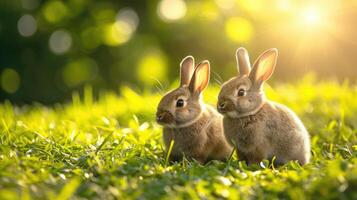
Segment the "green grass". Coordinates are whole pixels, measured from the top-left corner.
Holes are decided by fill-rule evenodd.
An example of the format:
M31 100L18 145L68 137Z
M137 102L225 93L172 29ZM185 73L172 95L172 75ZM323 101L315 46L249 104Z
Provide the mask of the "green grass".
M266 87L269 97L292 108L302 119L311 134L312 148L312 163L302 167L293 161L278 168L269 168L266 161L259 166L246 167L245 163L237 161L236 155L227 163L213 161L204 166L187 161L167 166L166 157L161 138L161 128L153 121L156 106L162 94L137 93L128 88L121 88L121 97L110 93L102 94L98 101L93 100L90 89L86 88L84 98L74 93L72 102L46 107L38 104L18 107L6 102L0 105L0 199L127 199L237 199L258 198L309 199L357 199L357 85L346 82L341 84L334 81L318 82L309 76L302 80L289 84L276 83ZM212 85L204 94L205 101L215 104L218 87Z

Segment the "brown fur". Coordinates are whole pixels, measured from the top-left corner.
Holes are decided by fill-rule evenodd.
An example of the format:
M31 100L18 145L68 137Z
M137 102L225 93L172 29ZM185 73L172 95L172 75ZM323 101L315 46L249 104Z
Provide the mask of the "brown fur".
M174 145L170 157L170 161L180 161L184 155L189 159L195 159L201 163L205 163L212 159L223 160L229 157L232 148L225 139L223 132L222 117L217 111L201 102L201 93L208 84L209 78L209 62L205 61L198 65L192 74L194 66L193 57L187 56L181 63L181 82L180 87L170 92L163 97L158 105L157 114L157 122L164 126L163 133L163 137L166 148L168 150L173 139ZM176 106L179 100L184 102L184 106Z
M222 118L211 106L206 106L206 111L202 113L202 115L197 122L189 126L181 128L172 128L164 127L163 132L163 137L166 149L168 149L172 140L174 140L174 145L170 157L170 161L177 161L181 160L183 156L185 156L190 159L194 159L202 163L206 162L213 159L218 160L222 160L227 159L231 152L232 148L226 141L223 133L222 124Z
M233 78L225 83L222 87L219 96L218 109L224 116L223 123L225 135L228 141L232 144L236 146L240 160L245 160L249 164L254 163L258 163L264 159L270 159L275 156L277 163L285 163L291 160L297 160L302 165L308 163L310 158L310 143L309 134L300 120L293 111L282 105L266 100L263 90L263 83L272 75L276 63L277 53L275 49L268 50L259 57L255 63L252 71L250 68L247 51L241 48L237 52L237 59L245 59L247 60L238 62L239 71L244 72L239 76ZM244 96L237 96L237 91L242 88L246 91Z
M249 163L258 163L264 159L270 159L275 155L278 163L284 163L290 160L298 160L301 165L306 164L309 160L309 149L305 145L309 143L308 138L308 134L301 122L291 123L299 119L285 106L271 102L266 102L260 110L254 115L238 118L224 117L223 124L226 137L229 142L236 145L240 160L244 160Z

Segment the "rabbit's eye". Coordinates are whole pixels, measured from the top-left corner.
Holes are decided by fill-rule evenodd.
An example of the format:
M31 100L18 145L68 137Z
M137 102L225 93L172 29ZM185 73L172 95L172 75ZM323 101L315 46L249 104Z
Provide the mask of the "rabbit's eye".
M178 99L176 103L176 107L183 107L184 105L184 100L182 99Z
M245 96L246 95L246 91L243 89L239 89L237 95L240 96Z

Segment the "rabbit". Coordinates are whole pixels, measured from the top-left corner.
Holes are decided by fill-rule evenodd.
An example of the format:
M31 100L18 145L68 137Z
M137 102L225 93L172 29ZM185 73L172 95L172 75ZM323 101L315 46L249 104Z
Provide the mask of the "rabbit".
M222 85L218 97L217 110L224 116L223 121L224 132L227 139L236 148L239 160L246 161L248 165L260 163L264 159L271 159L275 156L275 164L281 165L291 160L297 160L300 165L308 164L310 157L310 137L306 129L301 121L294 112L285 106L268 100L265 95L263 88L264 82L268 80L273 73L276 64L278 53L277 49L273 48L266 51L260 55L251 68L248 53L245 48L239 48L236 52L236 56L238 68L240 75L232 78Z
M203 103L201 99L201 93L207 86L209 82L210 70L210 65L208 61L202 61L195 69L193 56L187 56L182 61L180 65L181 69L180 82L180 86L176 89L167 93L161 100L158 105L156 116L157 122L163 126L163 139L167 151L173 139L174 143L169 159L171 162L180 161L185 156L190 160L195 160L202 164L204 164L211 160L224 160L229 157L233 149L226 140L223 131L222 120L223 116L218 113L215 108Z

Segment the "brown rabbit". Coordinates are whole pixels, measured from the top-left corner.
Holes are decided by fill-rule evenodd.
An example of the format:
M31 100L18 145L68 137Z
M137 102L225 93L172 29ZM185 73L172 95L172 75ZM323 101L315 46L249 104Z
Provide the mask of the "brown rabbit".
M181 61L181 82L180 87L166 94L159 103L156 115L158 124L163 125L163 138L167 151L172 140L174 140L174 145L170 157L170 161L180 161L184 155L189 159L193 159L203 164L212 159L223 160L229 157L232 148L225 139L223 132L222 121L222 116L212 107L204 104L201 99L201 92L205 89L209 82L210 66L208 61L204 61L198 65L196 70L194 66L194 57L188 56Z
M245 48L239 48L236 53L237 63L240 75L231 79L222 85L217 106L219 112L224 115L223 124L226 138L230 143L235 145L237 149L239 159L244 160L249 164L258 163L264 159L270 159L275 156L277 164L283 164L291 160L296 160L302 165L308 163L310 158L310 142L309 135L303 124L294 112L285 106L266 99L263 89L263 84L273 73L276 63L278 53L276 49L270 49L261 54L254 64L251 71L248 53Z

